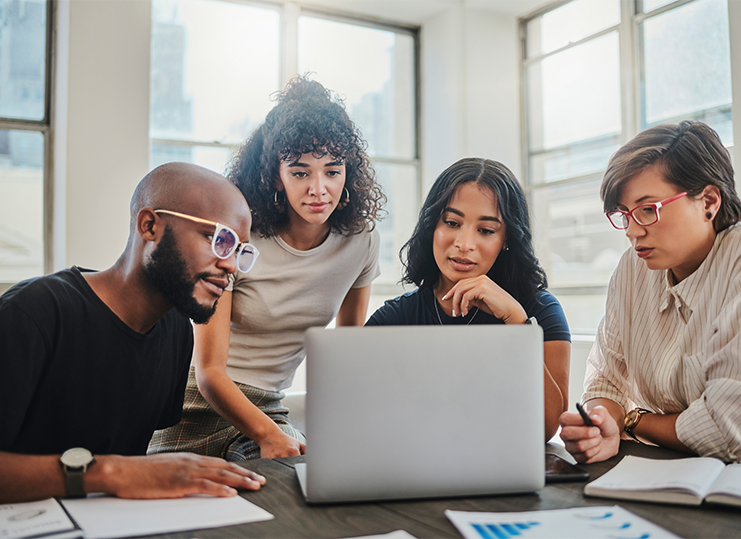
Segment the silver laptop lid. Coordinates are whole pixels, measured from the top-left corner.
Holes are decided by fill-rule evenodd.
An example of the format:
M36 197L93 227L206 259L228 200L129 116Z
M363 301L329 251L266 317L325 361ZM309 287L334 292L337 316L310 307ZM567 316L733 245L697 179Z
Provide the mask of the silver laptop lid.
M539 326L480 325L451 327L411 326L324 329L314 328L307 330L306 475L305 493L309 502L349 501L458 496L535 491L544 485L543 348L543 332Z

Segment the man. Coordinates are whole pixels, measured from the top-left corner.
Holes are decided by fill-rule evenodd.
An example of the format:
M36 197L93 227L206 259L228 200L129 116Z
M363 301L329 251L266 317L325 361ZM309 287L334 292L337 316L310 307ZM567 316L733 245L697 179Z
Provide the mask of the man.
M220 459L187 454L144 455L153 431L178 423L193 345L192 323L205 323L213 313L231 272L248 270L257 254L248 243L251 221L249 209L239 190L218 174L188 163L171 163L156 168L141 181L132 197L130 233L125 250L113 267L97 273L75 267L18 284L0 298L0 502L15 502L61 496L81 497L90 492L103 492L127 498L168 498L200 493L221 496L235 495L237 488L258 490L266 479Z

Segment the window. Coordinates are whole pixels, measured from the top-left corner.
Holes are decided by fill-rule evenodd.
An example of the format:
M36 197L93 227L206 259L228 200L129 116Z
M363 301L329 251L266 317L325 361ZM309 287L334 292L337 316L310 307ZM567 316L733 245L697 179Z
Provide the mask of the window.
M377 294L380 285L385 295L393 295L400 276L398 251L414 227L418 205L420 177L417 144L416 67L417 34L415 29L348 18L304 8L295 3L277 4L214 0L153 0L150 137L152 167L173 160L190 161L223 173L233 151L260 125L273 105L270 96L277 91L296 73L312 73L312 78L343 97L348 112L369 143L368 152L388 199L387 217L378 224L382 237L381 261L382 275L374 284Z
M51 243L46 224L51 221L50 184L48 158L50 121L49 114L50 33L51 26L49 4L44 0L0 0L0 194L0 287L51 271L51 257L47 255Z
M548 273L550 287L563 304L573 332L593 333L603 315L607 283L623 251L630 245L624 235L615 231L604 216L598 190L610 155L638 132L654 125L690 119L703 121L714 127L726 144L732 144L729 33L727 0L573 0L521 21L523 90L525 102L526 162L526 187L533 208L536 250Z

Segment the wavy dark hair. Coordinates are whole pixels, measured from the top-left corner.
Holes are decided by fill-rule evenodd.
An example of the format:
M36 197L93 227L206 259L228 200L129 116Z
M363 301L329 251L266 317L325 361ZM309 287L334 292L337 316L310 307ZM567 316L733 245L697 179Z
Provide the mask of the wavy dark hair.
M649 166L655 165L659 167L665 179L692 198L696 197L709 185L717 187L721 195L721 205L713 221L714 229L719 232L741 220L741 201L737 193L731 159L717 132L703 122L683 121L678 124L659 125L641 132L623 146L611 157L601 186L601 195L605 212L611 211L617 208L623 189L627 182Z
M358 233L381 218L382 208L386 199L379 185L375 180L375 172L365 151L367 146L358 129L346 113L342 100L317 82L304 76L293 78L277 96L277 104L268 114L265 121L240 148L230 164L227 176L242 192L250 206L253 218L252 229L264 237L272 236L279 229L288 224L288 213L274 203L276 194L275 181L278 177L281 161L298 159L302 154L310 153L319 158L329 154L333 159L342 161L346 168L345 186L350 194L348 204L336 208L327 220L332 231L347 234Z
M418 222L410 239L401 249L400 256L404 269L402 283L414 284L421 288L432 287L438 282L440 272L433 255L433 236L443 212L448 205L457 188L466 183L474 182L479 186L490 189L496 196L502 218L506 226L506 250L502 250L487 273L489 277L521 303L532 300L538 291L547 288L546 275L533 251L528 207L524 193L514 174L504 165L493 160L478 158L467 158L458 161L446 169L436 180L431 188L420 212Z

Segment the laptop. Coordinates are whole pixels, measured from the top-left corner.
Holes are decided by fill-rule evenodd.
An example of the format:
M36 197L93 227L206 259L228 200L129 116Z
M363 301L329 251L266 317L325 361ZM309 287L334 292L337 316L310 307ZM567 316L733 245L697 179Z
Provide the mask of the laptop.
M295 467L307 503L323 503L486 495L531 492L544 486L543 331L538 325L481 325L477 326L410 326L311 328L306 332L307 368L306 424L307 446L306 462Z

